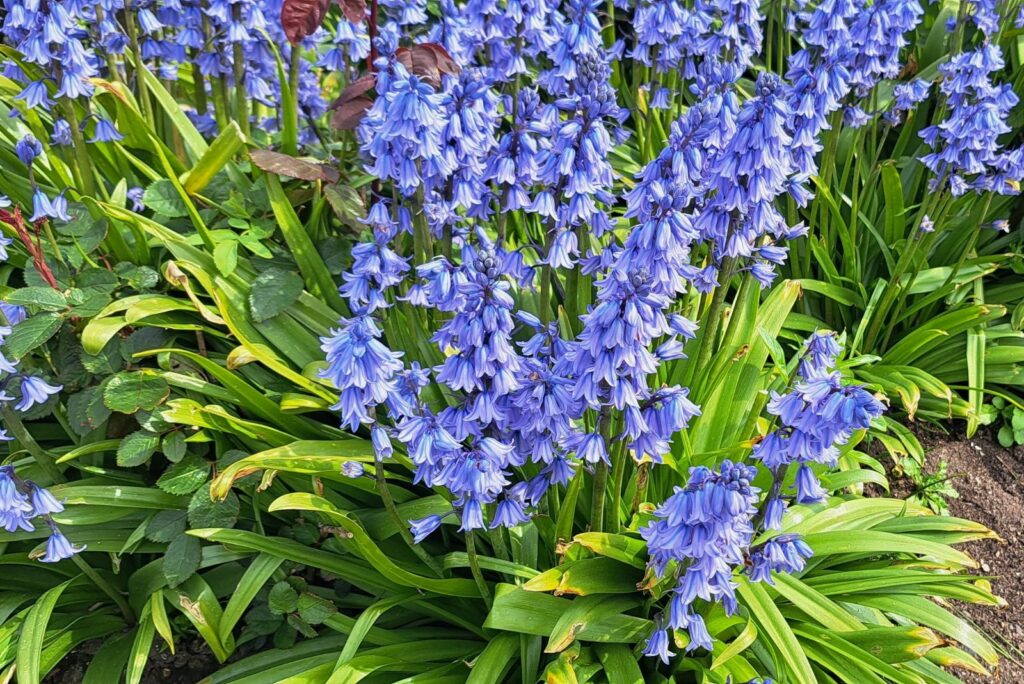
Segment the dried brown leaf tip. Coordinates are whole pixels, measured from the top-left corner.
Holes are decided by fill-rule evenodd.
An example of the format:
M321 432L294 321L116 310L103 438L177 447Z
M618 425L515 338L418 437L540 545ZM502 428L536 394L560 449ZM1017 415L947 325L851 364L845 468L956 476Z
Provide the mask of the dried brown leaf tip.
M329 183L336 183L340 177L337 170L321 163L298 158L268 150L251 150L250 155L253 164L259 168L269 172L288 177L310 181L323 181Z

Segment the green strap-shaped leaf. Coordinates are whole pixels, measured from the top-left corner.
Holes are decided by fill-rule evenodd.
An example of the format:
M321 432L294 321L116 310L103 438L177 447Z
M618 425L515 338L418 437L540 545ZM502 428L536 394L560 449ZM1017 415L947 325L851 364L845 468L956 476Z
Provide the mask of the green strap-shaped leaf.
M763 641L769 645L789 674L779 678L793 684L815 684L816 679L802 647L782 614L761 585L757 583L752 583L740 577L738 592L743 604L757 624L760 632L767 638Z
M466 684L495 684L502 681L513 661L514 656L519 652L520 640L515 634L503 633L492 639L474 662Z
M231 640L232 631L246 610L253 599L267 581L282 563L284 559L266 554L259 554L246 569L231 596L221 618L218 632L221 642L226 643Z
M474 581L463 579L439 579L427 577L410 572L395 564L372 540L359 523L337 508L324 498L306 493L297 492L277 498L267 509L271 512L282 510L301 510L321 513L343 528L351 535L355 546L366 560L383 575L392 581L400 585L437 593L442 595L475 598L479 596L479 591Z
M354 658L367 635L374 624L382 615L392 608L423 598L414 592L403 592L397 595L382 599L367 607L360 615L353 626L345 645L335 665L335 669L338 669Z
M62 593L75 580L68 580L44 592L28 611L22 624L15 660L18 674L18 681L27 684L38 684L42 678L40 659L47 628L52 614Z

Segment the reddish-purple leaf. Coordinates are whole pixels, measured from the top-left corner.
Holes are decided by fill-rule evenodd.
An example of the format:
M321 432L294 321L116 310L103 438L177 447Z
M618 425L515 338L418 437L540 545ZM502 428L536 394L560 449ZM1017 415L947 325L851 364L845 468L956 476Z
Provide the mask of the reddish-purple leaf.
M280 19L287 40L293 45L297 44L317 30L323 22L330 4L330 0L283 0Z
M334 111L332 118L332 123L335 128L341 130L351 130L356 128L361 120L364 113L373 104L373 98L367 94L376 86L376 75L368 74L352 81L342 92L338 98L331 106Z
M361 23L366 17L366 0L337 0L340 6L343 14L347 20L353 23Z
M423 43L407 48L403 47L396 50L396 58L412 73L432 84L436 87L440 86L442 74L456 75L461 70L444 47L435 43Z
M250 152L250 157L254 165L266 171L291 178L295 178L310 181L323 181L334 184L339 178L339 172L333 168L316 162L300 159L276 152L268 150L257 149Z
M365 113L373 104L373 99L366 96L360 96L340 104L335 110L332 116L332 124L336 130L353 130L357 128Z

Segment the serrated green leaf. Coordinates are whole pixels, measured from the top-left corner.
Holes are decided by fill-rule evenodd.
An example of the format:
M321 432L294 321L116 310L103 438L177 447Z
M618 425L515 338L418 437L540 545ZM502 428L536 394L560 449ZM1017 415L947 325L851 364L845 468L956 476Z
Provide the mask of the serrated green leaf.
M47 342L60 329L63 319L58 313L44 312L29 317L13 327L12 331L6 338L4 342L4 350L5 356L17 360L22 358L29 352Z
M164 178L153 182L144 190L143 201L147 208L158 214L171 218L187 217L188 213L184 202L171 181Z
M123 439L117 451L117 464L123 467L132 467L141 465L147 462L156 451L160 443L159 435L143 430L138 430Z
M203 458L195 454L191 454L169 467L155 483L163 490L171 494L182 495L192 494L206 482L210 469L210 464ZM165 450L167 441L165 438L164 442Z
M210 486L204 486L195 492L189 504L188 511L189 523L192 528L229 528L233 527L239 515L240 505L237 497L233 492L229 492L223 501L213 501L210 496Z
M61 292L50 287L37 286L15 289L4 297L4 301L11 304L40 308L51 311L59 311L65 309L68 305L68 300Z
M187 450L186 438L183 432L179 431L173 431L164 437L162 443L162 451L167 459L173 463L178 463L185 457Z
M317 625L321 624L337 613L335 605L330 601L324 598L308 592L304 592L298 597L297 609L301 618L311 625Z
M215 246L213 255L215 264L220 274L226 277L230 276L236 270L238 263L238 240L230 239L221 241Z
M84 436L104 423L111 414L110 410L104 405L102 388L98 386L85 389L68 397L67 404L68 421L73 431L80 436Z
M268 606L272 613L281 615L294 612L298 608L299 594L287 581L279 581L272 587L268 597Z
M179 510L165 510L157 513L150 519L145 531L146 538L159 543L169 543L179 536L183 536L187 526L187 515L185 511Z
M201 544L198 538L182 534L176 537L169 545L163 559L163 570L169 586L173 588L183 583L193 575L199 568L201 557Z
M252 319L257 322L262 322L277 315L286 310L295 303L303 291L303 282L301 277L293 272L278 268L272 267L262 273L253 281L248 300Z
M139 410L151 411L159 405L169 396L170 390L169 385L162 377L146 372L139 371L118 373L105 384L104 393L104 404L111 410L127 414L132 414Z

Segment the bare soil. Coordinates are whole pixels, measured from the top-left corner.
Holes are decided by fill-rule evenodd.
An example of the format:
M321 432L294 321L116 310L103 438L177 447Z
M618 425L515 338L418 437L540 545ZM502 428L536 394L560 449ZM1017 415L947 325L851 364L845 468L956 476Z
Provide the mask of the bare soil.
M952 515L982 523L999 534L1002 539L972 542L964 549L982 564L979 572L992 577L993 591L1007 601L1007 608L999 610L985 605L961 604L955 608L992 638L1004 653L999 666L991 678L958 671L957 675L967 682L1001 682L1018 684L1024 681L1024 449L1005 449L985 434L969 440L923 431L918 434L928 452L928 464L934 467L943 460L948 461L950 477L961 498L949 501ZM900 483L894 482L894 493Z

